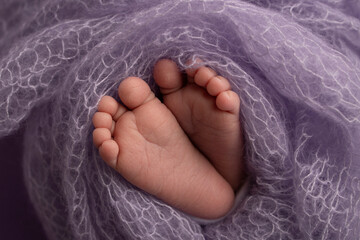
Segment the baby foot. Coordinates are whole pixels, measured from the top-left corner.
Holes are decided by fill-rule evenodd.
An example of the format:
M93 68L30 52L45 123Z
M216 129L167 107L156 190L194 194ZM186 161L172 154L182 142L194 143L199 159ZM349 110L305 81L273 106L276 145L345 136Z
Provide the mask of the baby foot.
M235 191L239 188L244 178L243 167L243 144L239 114L240 100L238 95L234 92L230 90L230 85L227 79L217 75L213 70L207 67L195 67L187 69L187 82L184 83L182 76L176 64L172 60L164 59L156 63L154 70L154 78L163 95L164 103L172 112L181 126L194 144L211 162L217 170L231 185Z
M99 152L104 161L120 173L123 177L136 186L161 199L165 202L183 211L198 217L211 219L223 216L231 209L234 199L234 194L231 187L209 162L192 144L169 109L157 99L143 80L135 77L130 77L121 82L118 91L121 100L125 106L121 105L114 98L107 96L103 97L98 106L98 111L93 118L93 122L95 129L93 133L93 139L95 146L99 148Z

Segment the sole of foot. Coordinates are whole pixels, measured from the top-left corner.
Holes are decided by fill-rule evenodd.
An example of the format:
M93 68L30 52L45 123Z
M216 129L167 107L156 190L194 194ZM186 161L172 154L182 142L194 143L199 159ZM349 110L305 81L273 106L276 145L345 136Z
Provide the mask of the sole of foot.
M191 67L187 69L185 81L182 74L179 70L175 62L167 59L162 59L155 64L154 71L154 78L163 95L164 103L172 112L181 126L194 144L211 162L217 170L231 185L234 190L238 190L244 180L243 153L243 137L239 118L240 100L238 95L232 91L228 80L222 77L217 75L215 71L210 68L201 65L201 60L197 59L193 62L188 62Z
M160 102L144 81L135 77L129 77L121 82L118 92L124 106L117 102L114 98L107 96L103 97L99 103L97 112L93 118L94 129L93 134L94 145L99 148L100 155L105 162L121 174L129 182L169 204L191 215L202 218L211 219L218 218L224 215L231 209L234 199L234 192L230 185L218 172L208 160L192 143L179 124L177 119L167 106Z

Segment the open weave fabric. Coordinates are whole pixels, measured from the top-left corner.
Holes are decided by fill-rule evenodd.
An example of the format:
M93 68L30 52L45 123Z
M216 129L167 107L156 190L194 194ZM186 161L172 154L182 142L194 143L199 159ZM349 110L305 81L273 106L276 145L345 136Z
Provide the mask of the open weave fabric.
M360 6L358 0L288 0L208 1L84 0L80 1L60 0L0 0L0 138L11 134L21 126L25 127L23 166L27 189L49 239L358 239L360 234ZM115 96L119 82L127 76L138 76L147 81L153 90L158 91L151 75L154 64L159 58L171 58L184 70L186 60L192 57L199 57L220 74L230 80L233 89L241 98L241 117L246 139L246 163L251 180L250 191L244 201L227 217L220 222L202 226L184 214L131 185L102 161L92 143L92 128L91 119L100 98L106 94Z

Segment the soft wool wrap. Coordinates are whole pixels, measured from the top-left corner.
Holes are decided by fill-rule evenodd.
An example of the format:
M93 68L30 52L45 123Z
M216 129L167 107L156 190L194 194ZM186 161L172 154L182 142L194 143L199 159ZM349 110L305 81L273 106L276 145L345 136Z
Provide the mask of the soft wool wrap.
M360 15L360 2L352 0L295 1L291 0L205 1L196 0L170 1L85 0L81 1L59 0L0 0L0 138L9 135L21 127L25 127L23 166L28 192L49 239L343 239L358 239L360 235ZM159 58L172 58L183 71L187 58L200 57L206 64L231 81L232 87L241 97L241 119L245 134L246 165L251 179L250 190L242 204L220 222L202 226L184 214L131 185L102 161L92 143L92 118L99 100L105 94L116 96L118 82L129 76L140 76L157 92L152 76L152 68Z

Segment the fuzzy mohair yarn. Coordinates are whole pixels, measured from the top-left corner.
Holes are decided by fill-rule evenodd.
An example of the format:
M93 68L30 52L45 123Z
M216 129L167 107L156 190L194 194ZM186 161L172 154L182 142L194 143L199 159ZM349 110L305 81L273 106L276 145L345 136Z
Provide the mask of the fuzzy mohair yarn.
M359 239L360 233L360 2L352 0L322 0L214 1L186 0L161 1L91 0L76 1L66 0L1 0L0 8L0 138L9 135L23 125L25 129L23 168L29 194L49 239L286 239ZM227 217L219 222L202 226L184 214L131 185L102 161L92 143L92 118L99 100L103 95L115 96L119 82L129 76L140 76L157 92L152 76L152 68L159 58L171 58L184 70L186 59L199 57L220 74L230 80L233 89L241 97L241 116L246 142L246 163L251 181L250 190L245 200Z

